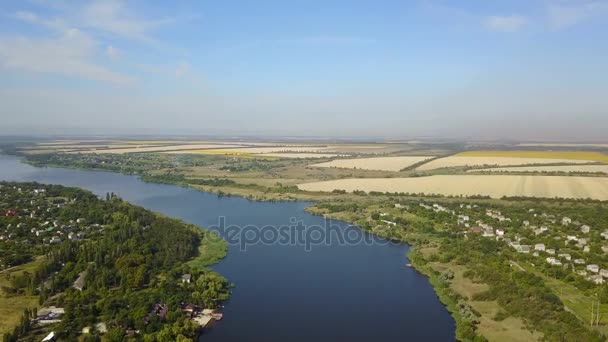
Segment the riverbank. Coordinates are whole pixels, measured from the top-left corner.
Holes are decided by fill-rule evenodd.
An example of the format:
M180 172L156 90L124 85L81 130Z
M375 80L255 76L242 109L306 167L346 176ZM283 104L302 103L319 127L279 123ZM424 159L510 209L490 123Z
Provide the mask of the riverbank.
M365 202L369 200L368 197L372 197L373 201L385 200L391 197L386 195L363 196L359 194L339 193L308 193L295 189L298 193L292 193L293 188L275 187L283 190L276 192L269 189L257 186L235 186L231 184L215 186L192 184L182 177L167 176L163 171L161 174L143 175L130 173L126 174L138 176L142 181L161 184L166 184L189 188L204 192L213 193L219 196L235 196L258 201L300 201L315 202L332 200ZM398 238L397 240L405 242L413 247L408 256L412 262L412 266L418 271L428 277L430 283L438 297L453 317L457 325L456 331L471 331L470 327L465 323L456 307L458 299L444 286L438 280L439 275L432 268L427 267L423 259L413 257L419 246L414 239ZM354 217L335 215L328 217L341 221L356 224ZM366 231L381 237L394 238L381 232L364 229L362 225L358 227ZM95 168L76 167L72 169L99 171L109 171ZM305 209L306 211L316 215L321 214L314 211L314 205ZM53 167L66 167L62 165L47 165Z
M459 298L440 278L441 274L431 267L424 259L418 250L423 246L418 242L423 241L427 241L427 246L437 243L437 239L429 234L412 236L407 235L398 237L386 232L375 232L371 229L363 229L364 225L360 225L362 216L351 213L337 212L339 213L329 213L325 210L314 206L314 204L305 209L307 212L329 219L342 221L354 225L367 232L373 234L390 239L395 239L407 243L410 247L408 254L404 256L409 262L407 266L404 259L404 267L411 267L427 277L437 296L442 303L454 319L456 324L456 338L460 340L467 340L477 335L475 334L471 335L472 328L470 322L465 321L457 307Z

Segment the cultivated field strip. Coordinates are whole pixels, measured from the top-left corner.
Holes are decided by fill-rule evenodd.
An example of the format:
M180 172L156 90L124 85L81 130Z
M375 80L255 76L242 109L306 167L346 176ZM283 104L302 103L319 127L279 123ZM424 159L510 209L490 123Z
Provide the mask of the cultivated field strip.
M369 178L347 179L307 183L297 185L301 190L330 192L334 190L344 190L351 192L358 190L366 191L416 193L433 194L457 196L472 196L479 195L500 198L504 196L514 196L552 198L570 198L581 199L588 198L602 200L608 200L608 178L598 177L548 176L502 175L438 175L436 176L405 178Z
M389 171L399 171L412 165L429 159L434 157L428 156L398 156L396 157L380 157L368 158L346 159L335 160L328 162L321 163L310 165L313 167L330 167L354 169Z
M531 166L509 167L503 167L482 169L470 170L467 172L556 172L579 173L604 173L608 174L608 165L564 165L556 166L549 165L545 166Z
M464 167L468 166L472 167L495 166L508 166L525 165L548 164L583 164L597 162L593 160L558 159L541 158L509 157L480 157L458 156L451 156L434 160L433 160L418 167L417 170L421 171L425 171L444 168L457 167Z

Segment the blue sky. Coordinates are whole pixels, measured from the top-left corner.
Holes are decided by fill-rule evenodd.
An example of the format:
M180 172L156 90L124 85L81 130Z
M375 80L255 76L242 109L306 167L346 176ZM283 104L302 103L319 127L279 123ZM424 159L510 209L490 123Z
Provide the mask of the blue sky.
M77 1L25 0L0 3L0 116L9 119L0 132L221 134L325 136L425 136L532 139L599 140L605 135L603 127L608 127L608 42L608 0L499 0L321 1Z

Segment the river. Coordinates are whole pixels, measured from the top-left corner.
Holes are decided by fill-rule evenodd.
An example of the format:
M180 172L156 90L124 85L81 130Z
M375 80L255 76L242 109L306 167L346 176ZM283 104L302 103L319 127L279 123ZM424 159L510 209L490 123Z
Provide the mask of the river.
M244 248L237 244L230 245L228 256L212 268L236 284L230 300L224 308L224 319L205 332L201 339L207 341L357 341L454 341L455 322L436 296L427 279L406 265L407 245L391 243L358 230L358 238L369 243L341 243L337 238L325 243L318 243L306 248L305 244L263 243L251 244ZM204 227L217 230L223 216L227 225L264 227L269 226L279 227L301 222L305 226L327 227L324 218L307 214L304 210L310 203L298 202L258 202L235 197L223 197L182 187L142 182L136 177L116 173L55 168L37 168L20 162L18 158L0 155L0 180L36 182L81 187L101 196L112 191L131 203ZM331 221L330 225L339 231L355 231L343 222Z

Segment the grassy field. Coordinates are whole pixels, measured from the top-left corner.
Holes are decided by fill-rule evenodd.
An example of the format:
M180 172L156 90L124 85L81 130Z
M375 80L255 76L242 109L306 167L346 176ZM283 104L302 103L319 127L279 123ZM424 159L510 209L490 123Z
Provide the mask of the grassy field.
M522 320L514 317L509 317L501 321L497 321L493 319L500 309L499 303L492 301L474 301L470 299L473 295L481 293L489 289L486 284L474 282L463 275L466 270L464 266L453 264L430 263L432 268L438 271L442 272L448 269L455 273L450 286L452 290L465 298L467 303L474 309L481 314L480 321L477 327L479 332L490 341L507 342L515 341L519 342L532 341L537 341L542 338L542 334L529 331Z
M330 192L334 190L344 190L348 192L352 192L357 190L383 192L401 192L413 194L435 194L455 196L489 196L493 198L509 197L574 198L582 199L589 198L603 200L608 200L608 178L602 177L541 176L503 175L438 175L438 176L404 178L373 178L345 179L299 184L300 189L308 191L319 191Z
M187 263L191 268L205 268L208 266L216 263L227 255L228 248L227 243L216 234L212 232L203 232L203 238L199 247L197 257Z
M38 296L12 295L8 295L0 290L0 317L3 317L0 321L0 335L10 331L17 325L21 318L24 309L36 307L38 306ZM7 278L7 274L11 273L11 276L17 276L21 274L25 271L29 272L33 272L36 268L43 260L41 257L33 262L19 266L0 272L0 286L9 286L10 282Z

